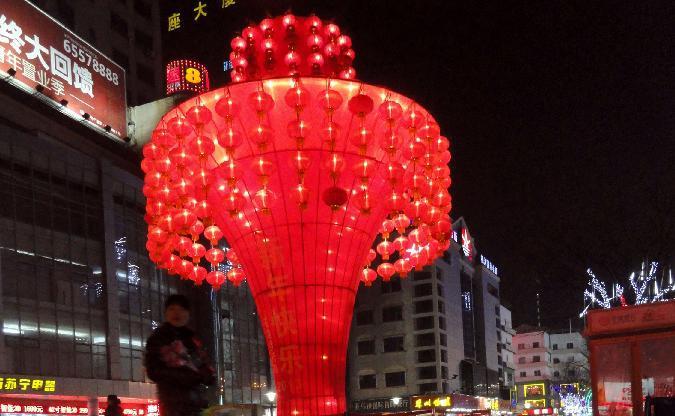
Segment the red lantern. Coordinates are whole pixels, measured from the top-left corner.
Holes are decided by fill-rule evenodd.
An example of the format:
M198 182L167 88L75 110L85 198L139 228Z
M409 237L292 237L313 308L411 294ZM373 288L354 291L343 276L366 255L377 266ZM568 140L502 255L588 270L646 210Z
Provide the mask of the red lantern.
M393 265L389 263L381 263L377 268L377 274L381 276L382 277L384 281L389 281L394 273L395 273L395 270Z

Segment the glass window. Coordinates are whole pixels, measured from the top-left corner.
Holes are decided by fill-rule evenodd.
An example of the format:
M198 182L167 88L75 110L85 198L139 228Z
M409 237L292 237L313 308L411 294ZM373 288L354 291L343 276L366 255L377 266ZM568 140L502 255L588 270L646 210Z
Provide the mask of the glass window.
M414 288L414 296L417 297L429 296L432 295L432 284L430 283L426 283L424 284L416 285Z
M423 317L417 318L415 320L415 330L433 329L434 327L434 317L432 316L425 316L427 317Z
M431 299L427 299L429 300L418 301L414 303L414 309L416 314L426 313L433 312L433 302Z
M374 354L375 352L375 341L373 340L368 340L364 341L359 341L357 345L358 353L358 355L367 355Z
M640 342L641 380L643 395L649 394L654 397L672 397L675 390L675 360L673 360L673 351L675 351L675 337L670 337L645 340Z
M519 357L518 359L518 363L526 363L526 358L524 357Z
M367 375L363 375L359 376L359 388L362 389L367 389L376 388L376 375L374 374L369 374Z
M447 351L443 349L440 350L441 356L441 361L447 363Z
M553 363L556 364L560 363L560 359L558 358L553 358Z
M381 293L384 294L389 293L400 292L401 290L401 280L399 276L393 276L389 282L382 281L381 284Z
M446 321L444 317L440 317L438 318L439 324L439 329L445 330L446 328Z
M393 352L404 351L404 336L396 336L392 337L388 337L383 339L383 352Z
M444 302L439 300L438 303L438 312L442 314L445 313L445 306Z
M373 316L373 311L371 310L364 310L366 311L361 311L357 312L357 325L366 325L373 324L374 321Z
M554 371L554 377L558 377L560 376L560 372L558 371Z
M386 387L392 387L405 386L405 371L395 372L385 373L385 383Z
M573 343L567 343L566 347L568 348L566 349L570 349L574 348L574 347Z
M429 333L428 333L416 335L416 346L420 347L421 346L427 346L434 345L435 343L435 335L433 332Z
M415 281L426 280L431 279L432 275L433 274L429 271L414 271L413 274L413 280Z
M430 393L436 393L438 388L437 383L421 383L423 384L418 384L418 387L419 393L423 394Z
M521 371L520 374L521 377L526 377L526 373L525 371Z
M403 313L402 306L399 305L395 306L391 306L383 308L382 313L382 322L388 322L399 321L403 320Z
M533 348L539 348L540 345L539 342L533 342Z
M523 343L519 343L518 345L518 349L525 349L525 344Z
M421 350L417 351L417 362L420 363L430 362L434 362L436 359L435 349L427 349L425 350Z
M541 376L541 371L539 370L535 370L534 373L535 376Z
M553 344L552 347L553 350L557 350L558 349L558 345L557 344Z
M425 367L418 367L417 370L418 379L432 379L437 377L437 373L436 366L429 366Z
M532 362L540 362L540 356L533 356Z

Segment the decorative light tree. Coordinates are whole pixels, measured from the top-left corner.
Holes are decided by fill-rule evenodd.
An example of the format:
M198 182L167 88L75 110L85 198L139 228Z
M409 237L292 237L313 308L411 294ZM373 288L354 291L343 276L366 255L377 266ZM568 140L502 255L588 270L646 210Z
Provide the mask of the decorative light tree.
M449 245L451 200L450 196L449 143L430 114L412 100L387 89L354 81L352 41L335 25L313 16L305 18L287 14L244 29L241 36L232 40L233 83L184 102L164 116L144 149L145 193L147 197L148 251L159 267L200 284L204 279L216 289L228 280L237 286L246 275L258 310L269 350L276 383L279 416L344 414L346 351L356 291L360 280L368 286L378 275L386 280L432 263ZM225 274L218 268L226 259L234 266ZM226 252L218 246L223 237L232 249ZM369 267L379 254L381 258L376 271Z

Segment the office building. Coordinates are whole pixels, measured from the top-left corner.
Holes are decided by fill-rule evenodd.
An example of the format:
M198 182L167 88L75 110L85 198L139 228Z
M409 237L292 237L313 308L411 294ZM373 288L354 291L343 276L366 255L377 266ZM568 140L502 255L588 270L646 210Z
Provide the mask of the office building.
M453 225L453 236L450 249L431 267L411 272L406 278L394 277L388 283L379 279L370 287L359 287L350 338L348 366L348 394L352 409L359 409L363 404L382 399L401 398L400 403L407 403L413 396L423 394L463 393L477 396L498 397L500 384L499 376L502 365L499 350L501 346L501 306L499 300L499 280L497 268L484 257L478 255L464 219L460 218Z
M571 383L578 382L587 383L589 380L588 350L586 341L580 332L575 332L569 331L551 332L550 337L553 378L556 382L565 383Z

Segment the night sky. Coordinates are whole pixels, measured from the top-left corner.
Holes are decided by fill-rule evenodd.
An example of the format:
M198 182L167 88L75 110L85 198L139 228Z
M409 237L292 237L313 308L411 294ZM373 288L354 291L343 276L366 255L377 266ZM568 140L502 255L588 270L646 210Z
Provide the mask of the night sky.
M294 2L239 0L227 9L220 9L222 0L202 0L210 14L195 23L190 15L198 0L162 1L165 16L180 10L184 27L167 35L166 56L199 58L209 66L215 87L226 81L221 64L229 52L229 40L251 20L255 21L290 10L299 15L315 12L324 19L332 19L353 39L358 79L383 85L410 96L431 111L452 143L453 218L464 216L481 252L500 268L502 301L513 309L515 324L536 323L534 294L539 291L542 297L542 323L553 328L564 327L582 308L582 293L587 281L585 270L591 266L603 281L622 280L645 259L675 261L675 3L650 1L596 2L496 2L477 6L474 2L381 0Z

